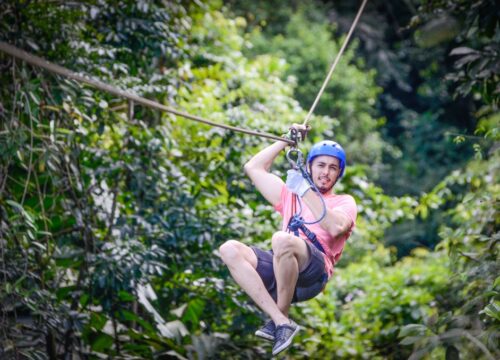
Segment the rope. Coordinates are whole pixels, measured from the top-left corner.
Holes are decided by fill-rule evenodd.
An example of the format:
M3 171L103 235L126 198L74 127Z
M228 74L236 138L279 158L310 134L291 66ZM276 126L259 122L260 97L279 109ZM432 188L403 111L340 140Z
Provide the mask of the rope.
M228 125L213 122L204 118L179 111L159 103L137 95L126 92L103 82L69 70L61 66L54 64L43 59L4 42L0 41L0 51L22 60L32 65L40 67L54 73L79 82L88 84L100 90L105 91L116 96L124 98L134 103L176 115L198 122L206 124L211 126L242 133L285 142L291 145L296 144L291 140L267 133L250 130Z
M309 183L320 198L323 207L321 216L317 220L306 222L301 215L303 209L300 197L294 194L293 195L292 211L295 212L296 204L297 202L299 206L299 211L294 214L290 219L287 227L287 231L293 231L295 236L299 237L299 230L301 230L310 242L323 253L326 254L326 253L322 245L317 238L316 234L307 228L305 225L312 225L321 222L325 218L326 214L326 204L324 199L311 178L307 172L303 169L301 161L298 161L297 164L303 176Z
M292 210L295 212L296 203L298 203L298 211L291 217L296 220L297 227L303 224L310 225L318 223L322 221L326 215L326 204L324 199L321 193L317 187L309 174L303 166L303 156L301 151L295 148L292 148L287 151L286 157L293 169L296 169L300 171L304 179L308 182L311 187L313 191L317 193L321 201L323 209L320 217L316 220L310 222L306 222L301 216L303 210L302 203L299 196L294 197L297 201L292 204ZM294 161L291 156L294 151L297 155L297 159Z
M322 212L319 218L315 220L307 222L301 218L301 216L303 209L302 203L299 196L295 197L298 200L299 210L294 216L301 219L302 224L308 225L312 225L321 222L325 218L326 214L326 204L324 199L319 190L316 186L308 173L303 168L301 164L299 164L299 169L304 177L311 186L313 191L316 192L320 199L322 204Z
M303 125L307 125L308 122L317 105L317 104L325 89L344 51L357 24L367 2L367 0L363 0L363 2L360 7L356 16L346 37L342 46L333 63L330 68L329 72L319 92L304 121Z
M322 245L317 238L316 234L307 228L306 225L312 225L321 222L325 217L327 212L326 209L326 204L322 195L305 169L303 168L300 153L300 151L296 150L298 154L297 162L290 161L290 158L287 153L287 157L294 168L297 167L301 171L302 175L311 186L313 191L317 193L320 198L322 205L322 212L320 216L317 220L306 222L302 216L301 216L303 208L300 198L298 195L293 194L292 212L294 213L289 220L287 228L288 232L293 232L295 236L299 237L300 235L299 231L300 229L310 242L323 253L326 254L326 253ZM300 209L296 212L297 202Z

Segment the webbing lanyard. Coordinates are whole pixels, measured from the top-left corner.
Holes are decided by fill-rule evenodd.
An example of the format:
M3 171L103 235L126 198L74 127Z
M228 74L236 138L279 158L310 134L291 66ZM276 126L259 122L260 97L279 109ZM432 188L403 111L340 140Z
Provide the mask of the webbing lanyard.
M304 220L296 215L293 215L290 219L288 226L287 225L288 230L293 231L295 236L299 237L299 229L303 232L311 243L323 253L325 253L324 248L318 240L316 234L307 228L304 224Z

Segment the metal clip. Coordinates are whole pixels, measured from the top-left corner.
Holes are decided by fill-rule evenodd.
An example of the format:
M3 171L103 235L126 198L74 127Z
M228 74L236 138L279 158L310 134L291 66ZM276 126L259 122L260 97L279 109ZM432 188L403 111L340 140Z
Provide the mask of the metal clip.
M311 128L308 124L305 129L298 129L294 127L290 127L290 140L294 141L296 147L299 142L305 141L304 140L306 139L307 135Z
M291 148L286 152L286 157L290 164L293 169L300 169L303 161L303 155L301 151L296 148ZM296 158L295 159L291 158L294 153L296 154Z
M298 144L299 138L299 134L297 129L293 127L292 126L289 130L290 134L290 140L294 142L294 145L291 147L296 147Z

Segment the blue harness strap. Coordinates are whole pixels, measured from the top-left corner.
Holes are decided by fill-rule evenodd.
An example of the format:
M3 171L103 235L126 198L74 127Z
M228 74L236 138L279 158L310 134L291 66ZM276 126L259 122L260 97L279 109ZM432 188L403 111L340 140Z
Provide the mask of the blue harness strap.
M320 251L325 254L324 249L321 244L318 240L316 234L311 231L306 227L304 223L304 219L299 216L296 215L292 216L288 225L288 229L293 232L295 236L299 237L299 229L303 232L311 243Z

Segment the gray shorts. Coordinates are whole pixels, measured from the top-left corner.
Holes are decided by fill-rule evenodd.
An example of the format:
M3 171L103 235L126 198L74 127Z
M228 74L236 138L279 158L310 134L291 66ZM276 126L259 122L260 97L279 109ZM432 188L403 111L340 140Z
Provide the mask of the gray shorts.
M328 280L328 276L325 269L324 257L323 253L314 246L310 242L306 241L309 250L310 256L309 264L299 274L293 298L292 303L309 300L319 294L324 288ZM265 251L253 246L251 248L256 254L258 261L256 269L269 293L276 302L277 300L277 286L273 268L273 250Z

